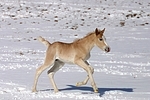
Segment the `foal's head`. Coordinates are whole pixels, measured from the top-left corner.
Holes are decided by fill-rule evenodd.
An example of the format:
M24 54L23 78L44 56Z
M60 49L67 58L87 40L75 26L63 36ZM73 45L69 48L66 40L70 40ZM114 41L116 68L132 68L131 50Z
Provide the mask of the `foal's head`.
M110 51L110 48L106 42L106 39L104 35L103 36L105 29L105 28L102 30L100 30L96 28L95 30L96 38L95 42L97 46L103 50L103 51L108 52Z

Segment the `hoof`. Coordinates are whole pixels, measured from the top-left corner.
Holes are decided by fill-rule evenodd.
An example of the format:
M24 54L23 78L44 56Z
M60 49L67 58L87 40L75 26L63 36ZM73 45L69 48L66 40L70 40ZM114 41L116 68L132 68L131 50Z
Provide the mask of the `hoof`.
M80 86L79 83L76 83L76 86Z
M82 84L83 83L80 82L76 83L76 86L81 86Z
M94 90L95 94L96 93L100 92L98 90Z
M32 92L37 92L37 90L35 89L33 89Z
M60 91L58 90L53 91L56 93Z

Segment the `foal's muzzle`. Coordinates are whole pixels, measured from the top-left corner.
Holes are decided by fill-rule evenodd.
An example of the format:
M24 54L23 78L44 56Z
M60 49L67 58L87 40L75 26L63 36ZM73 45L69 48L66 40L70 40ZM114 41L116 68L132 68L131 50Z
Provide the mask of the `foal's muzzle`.
M110 47L107 46L105 49L105 52L110 52Z

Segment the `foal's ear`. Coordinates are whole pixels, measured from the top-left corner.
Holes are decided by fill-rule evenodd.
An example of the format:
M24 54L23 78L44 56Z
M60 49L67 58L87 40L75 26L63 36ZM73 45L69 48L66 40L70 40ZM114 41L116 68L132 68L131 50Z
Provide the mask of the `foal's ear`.
M96 35L100 34L99 33L99 31L97 27L95 30Z
M105 27L101 32L102 36L105 30Z
M104 33L105 29L105 28L100 32Z

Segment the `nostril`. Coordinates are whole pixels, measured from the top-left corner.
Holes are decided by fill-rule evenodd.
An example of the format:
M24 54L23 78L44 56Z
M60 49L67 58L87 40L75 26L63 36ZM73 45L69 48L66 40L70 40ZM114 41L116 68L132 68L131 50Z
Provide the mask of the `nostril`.
M105 50L107 52L111 51L110 50L110 47L106 47Z
M108 47L108 53L110 51L110 47Z

